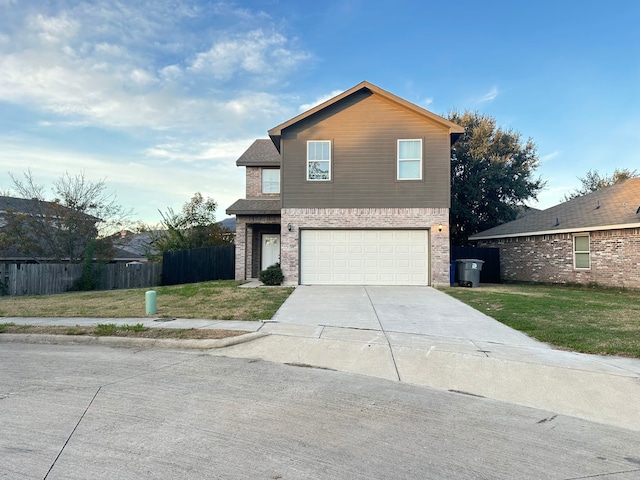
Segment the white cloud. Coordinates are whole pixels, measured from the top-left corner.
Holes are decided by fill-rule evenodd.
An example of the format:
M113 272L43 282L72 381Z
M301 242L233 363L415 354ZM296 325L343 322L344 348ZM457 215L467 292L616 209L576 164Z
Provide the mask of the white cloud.
M493 101L497 97L499 93L498 88L494 86L492 89L477 100L477 103L485 103Z
M433 102L433 98L431 97L427 98L422 101L422 106L425 108L429 108Z
M299 106L299 110L302 112L309 110L327 101L343 92L343 90L335 90L330 93L317 98L313 101L309 103L303 104Z
M210 73L214 78L225 80L237 74L267 75L266 81L275 76L279 78L284 72L294 67L307 58L309 54L287 47L289 42L285 36L276 32L267 33L260 29L233 36L229 39L222 40L215 43L205 52L198 53L188 68L199 73Z
M550 161L559 156L561 152L557 151L554 151L547 154L543 155L542 154L539 158L541 163L545 163Z
M251 12L222 6L176 5L171 2L98 4L82 3L47 17L42 14L23 18L24 25L15 27L9 42L0 42L0 100L58 116L60 122L122 128L139 127L155 129L181 128L198 130L221 128L242 131L249 124L269 122L274 113L282 111L281 103L267 90L303 63L310 55L296 47L286 35L274 28L272 20L261 12L250 17ZM208 29L196 34L186 27L176 31L176 18L188 21L213 12L241 21L236 33L227 35L224 40L212 40L207 51L199 53L193 50L220 29ZM262 25L242 32L251 21ZM226 32L235 26L225 24ZM212 22L221 20L211 17Z
M63 15L56 17L49 17L39 14L29 20L30 25L38 34L41 39L46 43L59 43L73 37L77 33L79 26L78 22Z
M188 143L178 142L158 144L143 151L147 157L173 162L175 161L187 163L197 162L201 161L237 159L248 147L255 139L251 138L239 140L210 142ZM229 163L229 165L235 165L234 163Z

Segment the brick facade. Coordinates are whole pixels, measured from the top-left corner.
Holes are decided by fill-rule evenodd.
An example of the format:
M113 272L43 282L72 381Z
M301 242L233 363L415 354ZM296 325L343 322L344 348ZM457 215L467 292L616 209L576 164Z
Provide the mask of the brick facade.
M445 208L334 208L326 209L318 208L282 209L281 238L281 264L286 284L299 284L299 249L300 229L309 228L340 229L338 228L363 229L379 228L384 229L421 228L430 229L430 249L431 285L449 285L449 210ZM438 232L438 225L443 225L442 232ZM288 231L287 224L292 225L292 231Z
M262 195L261 174L261 167L246 167L246 194L245 198L254 198Z
M245 280L251 278L255 275L259 259L254 257L259 256L260 246L260 232L268 230L277 232L280 221L280 216L276 215L257 215L253 216L243 215L236 215L236 235L235 240L236 244L235 275L235 280Z
M262 175L263 167L246 167L246 194L245 198L259 198L257 197L275 198L279 197L279 193L262 193Z
M631 228L590 232L590 269L575 269L573 259L573 234L564 234L542 235L481 241L478 246L496 247L500 248L501 270L501 278L508 281L526 281L537 282L595 284L614 287L640 288L640 228Z

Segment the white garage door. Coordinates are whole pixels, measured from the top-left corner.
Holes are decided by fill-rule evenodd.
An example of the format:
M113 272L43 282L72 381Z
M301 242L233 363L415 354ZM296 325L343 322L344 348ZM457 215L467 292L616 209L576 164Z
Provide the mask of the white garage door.
M429 281L428 268L428 230L301 230L301 284L343 284L366 285L427 285Z

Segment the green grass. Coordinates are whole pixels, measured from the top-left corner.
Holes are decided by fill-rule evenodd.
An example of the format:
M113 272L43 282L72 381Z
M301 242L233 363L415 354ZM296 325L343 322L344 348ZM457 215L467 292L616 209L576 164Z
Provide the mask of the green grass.
M266 320L271 318L294 289L289 287L251 288L239 288L242 282L230 281L213 281L194 284L158 287L152 289L157 292L157 314L153 317L165 317L234 320ZM145 317L145 293L150 288L139 289L68 293L56 295L13 297L0 297L0 317L79 317L110 318Z
M478 288L448 288L443 291L495 319L534 338L559 348L594 354L617 355L640 358L640 291L616 289L593 286L571 286L528 284L506 284L502 285L485 285Z

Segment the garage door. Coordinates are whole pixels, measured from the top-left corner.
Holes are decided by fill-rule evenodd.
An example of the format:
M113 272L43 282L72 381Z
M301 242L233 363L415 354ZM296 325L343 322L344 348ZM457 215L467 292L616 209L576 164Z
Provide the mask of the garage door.
M428 230L302 230L300 252L301 284L343 284L366 285L427 285L429 281L428 268Z

